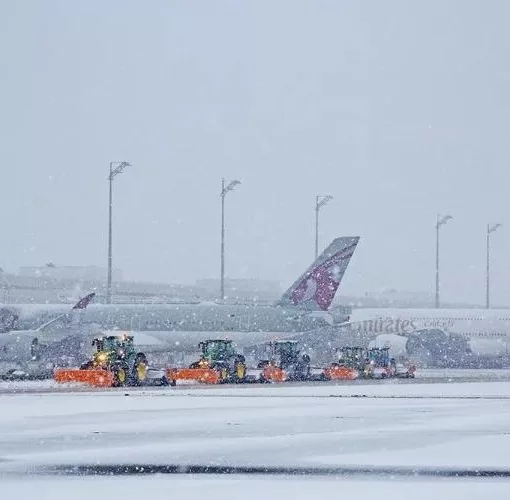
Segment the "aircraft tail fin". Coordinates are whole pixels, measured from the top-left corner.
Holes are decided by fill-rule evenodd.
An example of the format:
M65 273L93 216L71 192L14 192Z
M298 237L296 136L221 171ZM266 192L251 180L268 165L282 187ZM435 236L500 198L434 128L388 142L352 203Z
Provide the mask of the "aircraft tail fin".
M35 331L40 331L57 322L65 318L69 318L69 313L75 311L80 310L84 310L94 298L96 294L93 292L82 298L72 307L71 311L60 315L39 326Z
M92 292L79 300L73 307L72 310L81 310L85 309L94 298L96 294Z
M359 236L354 237L342 237L336 238L307 270L283 295L277 305L284 307L295 307L313 310L326 310L330 307L347 267L359 241Z

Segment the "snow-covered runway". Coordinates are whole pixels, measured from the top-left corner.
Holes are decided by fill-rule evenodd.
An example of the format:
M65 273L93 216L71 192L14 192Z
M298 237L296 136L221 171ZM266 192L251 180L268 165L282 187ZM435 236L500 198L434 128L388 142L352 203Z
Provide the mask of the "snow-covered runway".
M3 492L11 493L4 498L27 498L18 494L31 486L38 489L38 498L44 498L44 485L51 485L51 498L57 499L71 488L77 488L73 496L121 487L135 495L141 484L149 484L144 477L103 479L36 476L41 467L84 464L134 464L269 467L342 467L427 468L442 470L510 470L510 382L400 384L388 382L365 385L215 387L211 388L167 388L160 390L122 390L94 392L0 394L0 475ZM378 492L378 498L408 498L411 484L416 500L426 493L452 498L510 498L510 479L467 479L401 478L391 481L389 476L374 478L354 474L340 484L332 478L271 478L231 476L227 479L208 476L193 481L181 476L153 476L148 490L152 495L175 488L187 498L192 498L198 482L208 488L208 497L226 499L244 484L242 498L255 498L254 484L261 491L295 491L296 498L316 498L310 492L313 486L319 493L340 491Z

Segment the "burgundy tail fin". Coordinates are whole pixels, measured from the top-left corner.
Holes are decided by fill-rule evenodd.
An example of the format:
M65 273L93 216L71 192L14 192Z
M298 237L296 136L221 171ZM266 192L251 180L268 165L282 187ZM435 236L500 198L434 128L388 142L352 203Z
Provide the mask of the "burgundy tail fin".
M74 310L81 309L86 309L86 308L96 295L94 292L92 292L79 300L73 307L72 309Z
M326 310L330 307L350 260L359 241L359 237L341 237L334 240L316 261L310 267L284 294L277 305L285 307L296 307L317 310Z

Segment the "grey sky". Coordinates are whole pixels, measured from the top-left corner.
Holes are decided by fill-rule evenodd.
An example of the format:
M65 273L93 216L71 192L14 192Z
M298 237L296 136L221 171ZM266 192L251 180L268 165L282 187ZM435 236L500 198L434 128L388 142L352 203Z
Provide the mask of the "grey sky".
M107 171L109 160L129 160L134 166L115 182L115 263L129 278L188 283L219 274L219 193L221 177L240 178L244 184L228 196L227 274L232 277L259 277L291 282L313 258L313 206L315 193L331 193L336 199L323 211L321 245L338 235L359 234L362 238L341 291L354 294L385 287L433 291L435 212L451 212L455 219L443 230L443 298L483 302L486 222L501 222L506 226L493 237L494 303L510 304L509 130L510 114L509 2L504 0L366 1L109 1L0 1L1 112L0 121L2 174L0 264L7 269L53 261L58 264L102 264L106 263Z

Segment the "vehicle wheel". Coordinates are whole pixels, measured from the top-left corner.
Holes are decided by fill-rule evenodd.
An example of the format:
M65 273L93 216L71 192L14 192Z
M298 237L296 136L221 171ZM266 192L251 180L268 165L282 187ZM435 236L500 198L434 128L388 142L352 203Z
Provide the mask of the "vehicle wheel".
M148 366L148 362L146 356L142 353L138 353L136 356L131 375L131 381L133 385L139 385L144 383L147 379Z
M222 367L220 370L220 383L227 383L229 380L229 375L228 370L226 367Z
M114 365L113 369L114 381L113 383L114 387L120 387L125 386L128 381L128 375L129 371L128 366L124 363L120 363L115 365Z
M229 382L230 377L229 368L223 363L216 363L210 368L213 368L218 374L219 379L219 383L222 384Z
M235 375L234 375L236 384L237 383L242 383L245 381L246 375L246 367L245 363L241 361L237 361L235 364L234 369Z

